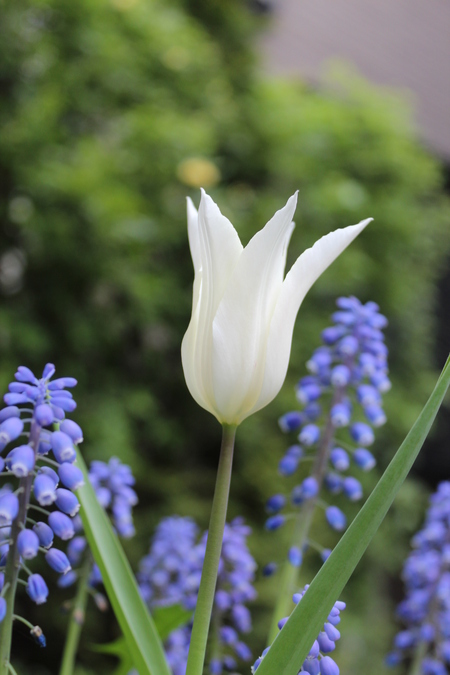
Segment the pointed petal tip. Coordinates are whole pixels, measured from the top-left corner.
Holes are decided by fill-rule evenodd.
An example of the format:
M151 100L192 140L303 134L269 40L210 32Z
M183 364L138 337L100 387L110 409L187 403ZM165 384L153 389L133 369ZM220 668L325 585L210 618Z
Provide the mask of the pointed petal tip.
M277 211L267 224L266 227L273 225L276 222L284 228L289 226L292 232L294 224L292 219L296 209L297 203L298 189L287 201L284 207L283 207ZM259 236L258 232L255 236Z
M201 202L205 200L206 201L213 202L211 203L215 204L214 200L211 197L205 190L205 189L201 187L200 189L201 197Z
M340 229L346 230L344 229L347 229L356 232L356 236L362 232L366 227L369 224L374 220L372 217L369 217L352 226L348 226Z
M286 204L286 205L290 205L293 204L294 206L294 211L297 204L298 198L299 190L296 190L293 195L289 198Z
M209 209L213 208L217 213L221 213L219 207L209 194L202 188L200 188L201 196L200 200L199 211L205 212Z

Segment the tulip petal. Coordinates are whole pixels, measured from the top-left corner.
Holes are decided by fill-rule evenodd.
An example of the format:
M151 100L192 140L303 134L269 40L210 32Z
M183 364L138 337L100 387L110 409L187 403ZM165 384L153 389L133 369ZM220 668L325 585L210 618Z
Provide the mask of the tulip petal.
M187 209L188 235L191 254L195 273L193 291L192 315L195 314L200 295L201 279L201 261L200 244L198 228L198 213L193 204L191 199L187 197Z
M190 323L182 344L182 361L186 382L193 397L200 405L216 415L214 405L212 375L212 322L218 306L230 277L242 252L243 248L236 231L228 219L223 216L214 202L203 190L198 215L192 202L188 201L188 230L190 247L195 271L193 309Z
M252 407L257 399L263 382L268 334L271 320L282 287L288 242L294 227L292 220L298 198L296 193L288 201L285 207L277 212L264 228L253 237L242 253L227 286L213 322L213 370L214 396L221 414L220 421L238 424L246 415L241 412Z
M195 274L201 270L200 245L198 227L198 212L189 196L187 199L187 209L188 235L189 243Z
M298 258L285 278L272 319L269 334L264 374L264 379L258 399L254 407L246 413L250 415L265 406L277 395L285 379L289 361L294 324L300 306L306 294L312 285L323 272L373 219L369 218L356 225L337 230L324 236Z

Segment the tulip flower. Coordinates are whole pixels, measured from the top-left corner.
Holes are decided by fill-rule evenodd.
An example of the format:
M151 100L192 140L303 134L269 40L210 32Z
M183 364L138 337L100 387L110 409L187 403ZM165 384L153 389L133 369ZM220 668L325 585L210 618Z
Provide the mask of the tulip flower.
M285 278L284 273L288 243L294 227L292 220L298 196L294 194L244 249L235 229L209 196L202 191L199 213L188 199L188 230L190 247L195 271L192 316L182 344L182 360L186 382L193 397L201 406L212 413L222 425L222 442L203 568L194 617L186 671L186 675L202 675L209 627L223 538L231 476L236 428L246 417L267 405L278 393L284 381L289 360L294 323L303 298L316 279L368 224L370 219L325 236L298 258Z
M270 403L278 393L285 379L289 360L294 323L301 304L308 290L322 273L369 223L371 219L367 219L356 225L337 230L323 237L301 255L284 278L287 248L294 226L293 219L298 194L293 195L286 204L244 248L234 227L208 195L203 191L198 212L188 198L188 235L195 273L191 320L182 344L182 361L186 381L191 394L198 404L213 414L223 424L236 426L247 417Z

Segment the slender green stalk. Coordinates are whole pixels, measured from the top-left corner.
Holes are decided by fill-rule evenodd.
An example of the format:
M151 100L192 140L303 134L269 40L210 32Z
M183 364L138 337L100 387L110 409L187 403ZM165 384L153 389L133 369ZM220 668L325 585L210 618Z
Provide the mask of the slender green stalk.
M410 675L422 675L422 661L426 654L428 645L425 641L420 641L415 651L410 670Z
M19 621L25 625L32 631L35 627L33 624L23 617L19 615L14 614L13 616L13 620L15 620Z
M277 593L277 600L272 617L268 638L268 644L272 643L278 633L278 621L289 614L292 609L292 596L294 592L298 591L300 567L296 567L286 561L283 566ZM335 428L329 416L326 427L314 461L312 475L316 480L320 490L322 485L330 450L334 440ZM291 542L302 550L307 542L318 498L307 500L298 514ZM343 394L338 392L330 405L337 403Z
M7 671L7 673L11 673L11 675L18 675L15 669L13 668L12 664L8 662L6 665Z
M75 665L75 661L79 643L80 635L83 627L86 607L89 591L88 586L89 578L92 567L92 556L89 554L86 556L79 574L78 588L73 607L69 621L66 639L60 670L60 675L72 675Z
M278 621L289 614L292 608L292 595L297 590L299 573L300 569L292 565L286 560L282 569L280 582L277 588L277 601L273 612L268 639L268 644L272 643L279 631L278 626ZM307 540L312 520L314 514L315 504L314 500L310 500L305 505L296 520L294 533L292 541L301 549Z
M20 567L20 556L17 547L17 541L18 535L25 525L33 479L34 475L30 474L20 479L18 492L19 504L18 514L11 526L11 544L9 549L5 573L4 583L7 589L3 596L6 601L7 607L6 614L3 621L0 625L0 675L6 675L13 671L10 662L10 657L13 621L15 597ZM40 427L33 421L30 431L29 444L36 452L39 440Z
M222 443L215 489L208 533L206 550L197 602L195 612L187 665L186 675L202 675L205 657L207 640L213 605L227 509L232 466L236 426L223 425Z

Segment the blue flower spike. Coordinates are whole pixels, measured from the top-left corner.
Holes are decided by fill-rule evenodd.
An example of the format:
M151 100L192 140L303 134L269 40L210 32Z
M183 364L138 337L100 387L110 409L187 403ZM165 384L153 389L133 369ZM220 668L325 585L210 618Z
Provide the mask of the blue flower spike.
M16 576L11 577L10 559L19 560L19 575L26 575L26 590L31 600L38 604L46 603L49 593L45 578L29 570L42 549L46 549L45 557L49 565L60 574L66 574L70 569L70 563L65 553L52 547L54 535L64 540L74 536L74 527L68 514L74 514L79 507L78 500L72 491L80 486L80 471L70 463L70 470L62 466L63 462L73 462L76 457L75 445L82 440L82 432L77 424L66 418L66 413L72 412L77 406L69 389L76 385L76 379L69 377L52 380L55 370L54 364L47 364L40 379L28 367L20 366L4 397L5 407L0 412L0 451L5 456L0 458L1 470L8 471L7 482L0 490L0 542L3 590L0 599L0 622L4 620L6 608L10 602L14 603L17 580ZM31 518L36 502L40 510L48 510L48 524L42 521L36 522ZM36 625L31 632L38 646L45 646L46 641L41 629ZM18 478L22 489L15 490L12 484ZM61 424L66 431L54 431L55 425ZM61 477L49 464L61 470ZM58 488L60 479L64 487Z
M394 649L386 658L386 665L395 666L405 661L419 656L422 675L447 675L450 662L450 546L448 542L450 535L450 481L443 481L438 486L436 491L431 497L423 528L412 538L413 549L403 566L403 578L405 586L405 599L397 606L397 615L404 625L394 638Z
M278 529L290 518L296 522L303 517L304 509L311 509L317 505L324 508L326 521L333 530L340 533L347 527L347 518L342 510L328 501L322 494L325 490L332 496L342 493L351 503L363 499L363 488L358 476L352 473L370 471L376 464L375 457L368 449L375 441L374 429L385 423L386 418L382 408L383 396L390 388L388 373L387 352L383 332L388 320L379 312L379 306L373 302L362 303L355 297L340 297L336 302L338 309L332 317L334 323L322 332L322 345L315 350L307 363L309 374L301 378L296 387L296 397L300 405L300 410L291 410L278 420L282 432L293 436L297 443L288 447L278 466L279 474L288 478L300 472L300 483L291 489L290 498L280 493L268 499L267 508L270 515L264 526L270 531ZM303 541L292 541L287 560L292 565L292 550L305 551L308 547L308 533L302 528ZM305 467L311 467L309 475L305 475Z

